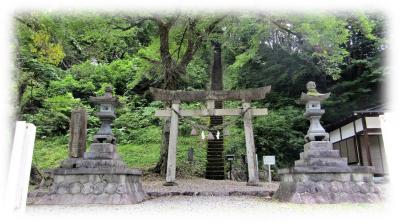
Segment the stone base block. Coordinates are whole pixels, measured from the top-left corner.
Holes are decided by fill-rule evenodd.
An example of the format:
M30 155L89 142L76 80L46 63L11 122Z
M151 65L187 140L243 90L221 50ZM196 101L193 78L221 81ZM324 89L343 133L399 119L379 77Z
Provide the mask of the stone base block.
M84 155L84 159L87 160L93 159L94 160L104 159L113 160L118 160L120 159L119 155L115 152L110 152L112 153L106 152L94 152L90 151L92 152L85 152Z
M323 166L342 167L348 167L347 158L307 158L303 160L299 160L295 161L295 166Z
M92 143L90 146L90 152L103 153L112 153L116 152L116 146L110 143Z
M331 142L329 141L311 141L304 144L304 151L306 152L310 150L332 150L333 148L333 146Z
M340 158L340 151L338 150L308 150L304 152L301 152L300 155L300 159L317 158Z
M142 187L140 180L140 175L134 174L67 174L54 174L54 182L49 191L40 197L30 198L31 204L61 205L102 204L113 204L117 205L124 204L134 204L145 200L147 196Z
M296 203L303 203L307 204L312 203L369 203L383 200L382 196L378 187L372 182L372 173L334 173L320 174L316 173L312 174L297 174L289 173L281 175L281 182L278 191L274 194L274 198L280 201Z

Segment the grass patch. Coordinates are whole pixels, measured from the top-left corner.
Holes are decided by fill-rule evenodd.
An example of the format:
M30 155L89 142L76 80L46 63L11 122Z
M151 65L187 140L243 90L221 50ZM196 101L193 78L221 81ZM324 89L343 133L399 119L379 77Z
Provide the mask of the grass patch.
M60 164L60 162L68 157L68 140L67 136L60 136L56 137L42 139L36 139L35 144L33 155L32 163L39 169L48 169L58 167Z
M158 144L149 144L137 145L131 144L127 144L125 145L118 145L117 149L122 159L129 167L134 168L147 169L155 166L159 159L160 153L160 145Z
M161 137L161 133L153 129L149 128L150 129L142 132L150 135L143 135L143 140L138 143L118 144L117 146L117 150L124 162L131 168L137 168L145 170L152 168L157 164L160 154L160 143L157 143L156 135L159 139ZM178 136L177 155L177 176L203 176L205 172L206 160L206 141L202 141L198 136ZM49 169L58 167L61 161L68 158L68 136L60 136L36 140L32 163L40 169ZM187 155L189 148L194 148L194 162L190 164L187 160ZM87 150L89 150L89 144Z

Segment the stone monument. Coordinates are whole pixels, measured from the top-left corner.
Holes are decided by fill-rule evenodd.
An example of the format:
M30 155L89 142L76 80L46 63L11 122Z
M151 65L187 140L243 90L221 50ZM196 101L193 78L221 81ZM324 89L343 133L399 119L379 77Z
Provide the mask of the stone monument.
M131 204L138 203L145 200L146 196L139 179L143 172L136 169L129 169L120 158L116 150L116 139L111 130L111 124L115 117L115 108L118 104L117 98L112 96L112 88L109 86L103 96L95 97L91 97L90 101L101 106L97 114L102 122L101 127L94 137L89 152L84 152L83 157L71 157L63 161L61 167L52 171L54 182L49 192L44 195L33 200L33 204Z
M69 158L63 161L62 160L62 164L66 163L71 164L75 163L77 161L82 159L86 150L87 128L87 111L83 108L74 108L71 112L70 125L69 130L70 134L69 139Z
M279 170L280 180L280 185L278 191L274 194L274 198L283 201L297 203L336 203L351 202L355 203L372 202L382 200L382 196L379 189L373 182L373 167L365 166L348 166L347 158L341 158L339 150L333 150L332 144L329 140L329 135L320 124L320 119L324 111L321 107L321 102L329 98L330 93L326 94L317 93L315 82L306 83L308 92L302 94L299 102L306 105L306 111L303 116L311 122L305 140L304 151L300 155L300 160L295 161L294 167Z

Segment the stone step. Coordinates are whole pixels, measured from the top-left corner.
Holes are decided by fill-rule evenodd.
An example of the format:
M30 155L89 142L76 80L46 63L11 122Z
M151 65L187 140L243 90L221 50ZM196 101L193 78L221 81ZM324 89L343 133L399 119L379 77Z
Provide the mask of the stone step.
M337 166L344 167L348 166L348 163L347 158L310 158L307 160L309 165L314 166Z
M207 165L206 170L217 170L224 171L224 167L225 169L224 165L220 165L208 164L208 167Z
M222 147L210 146L212 147L207 147L207 151L215 151L215 150L219 151L223 151L224 148Z
M210 164L216 164L217 163L221 165L222 166L226 163L222 160L213 160L211 161L207 161L207 165L208 164L212 165Z
M207 151L207 155L211 155L222 156L223 155L223 151Z
M109 153L117 151L116 150L116 146L110 143L92 143L90 146L90 152L108 153Z
M206 173L211 173L224 174L225 172L225 170L223 169L217 168L219 169L215 169L209 168L211 169L206 169Z
M223 145L224 142L223 139L217 139L215 140L209 140L207 144L208 145Z
M212 156L207 156L209 162L210 161L222 161L225 159L223 157L219 156L214 157Z
M206 175L206 179L219 180L224 180L225 179L225 175Z
M224 141L221 139L217 139L219 140L209 140L207 144L208 145L219 145L217 146L222 145L223 145Z
M219 158L213 157L215 158L208 158L210 159L206 162L209 164L210 163L216 163L216 162L220 163L224 163L225 162L223 157L217 157Z
M333 146L331 142L327 141L313 141L306 143L304 146L304 150L305 152L311 150L333 150Z
M206 175L225 175L225 174L224 170L206 170Z
M308 150L308 151L300 153L300 159L315 158L340 158L340 151L336 150Z
M224 159L223 155L207 155L207 161L211 161L212 160L213 161L217 161L218 160L223 161ZM211 160L209 160L210 158Z
M217 166L220 167L224 167L225 164L224 161L214 161L210 162L211 161L207 162L207 166L209 167L213 167Z
M348 166L347 159L348 158L310 158L306 160L299 160L295 161L295 166L327 166L336 167L334 166L340 167L344 167Z
M116 160L120 159L120 156L115 152L94 152L90 151L92 152L85 152L84 155L84 159L91 159L96 160L101 159L99 160L105 159Z
M223 149L224 149L224 145L222 144L208 144L207 147L208 148Z
M209 164L214 163L218 163L216 162L220 163L224 163L225 165L225 161L223 159L217 158L219 159L212 158L212 160L208 160L207 163L207 164L211 163Z
M76 168L81 167L89 168L106 167L112 168L113 167L126 167L126 165L120 160L94 160L90 159L92 160L83 160L77 161L76 166Z
M292 172L297 173L347 173L352 171L350 167L349 166L345 167L341 167L335 166L334 167L330 166L296 166L292 168Z
M210 155L212 154L208 154L207 157L207 159L211 159L218 160L216 159L224 160L224 159L223 155L219 154L221 155L215 154Z
M225 150L218 148L210 148L206 151L209 152L222 152Z
M221 133L220 131L220 138L218 139L209 139L208 142L221 142L224 140L222 139L223 137ZM218 133L216 132L213 134L215 135Z
M208 143L207 148L218 148L223 149L224 148L224 144L223 143L219 143L217 144L209 144Z

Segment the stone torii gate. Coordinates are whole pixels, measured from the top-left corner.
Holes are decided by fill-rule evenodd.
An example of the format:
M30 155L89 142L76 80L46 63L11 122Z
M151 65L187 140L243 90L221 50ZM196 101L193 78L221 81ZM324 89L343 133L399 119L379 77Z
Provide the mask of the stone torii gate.
M154 99L171 103L171 107L164 110L158 110L155 112L155 116L160 117L171 117L170 133L168 151L167 166L166 183L163 185L170 186L175 185L176 165L176 151L178 132L179 117L192 116L192 117L211 116L243 116L246 145L246 150L248 165L248 171L249 177L247 185L258 185L259 183L258 169L256 156L252 120L252 116L268 115L268 110L264 108L257 109L251 108L250 102L253 100L257 100L264 99L266 95L271 90L271 86L266 86L264 87L242 90L220 91L176 91L160 89L151 87L150 91L154 97ZM236 109L215 109L214 102L217 101L224 101L227 100L242 100L242 108ZM194 101L206 101L207 105L207 109L200 109L180 110L180 102L192 102Z

